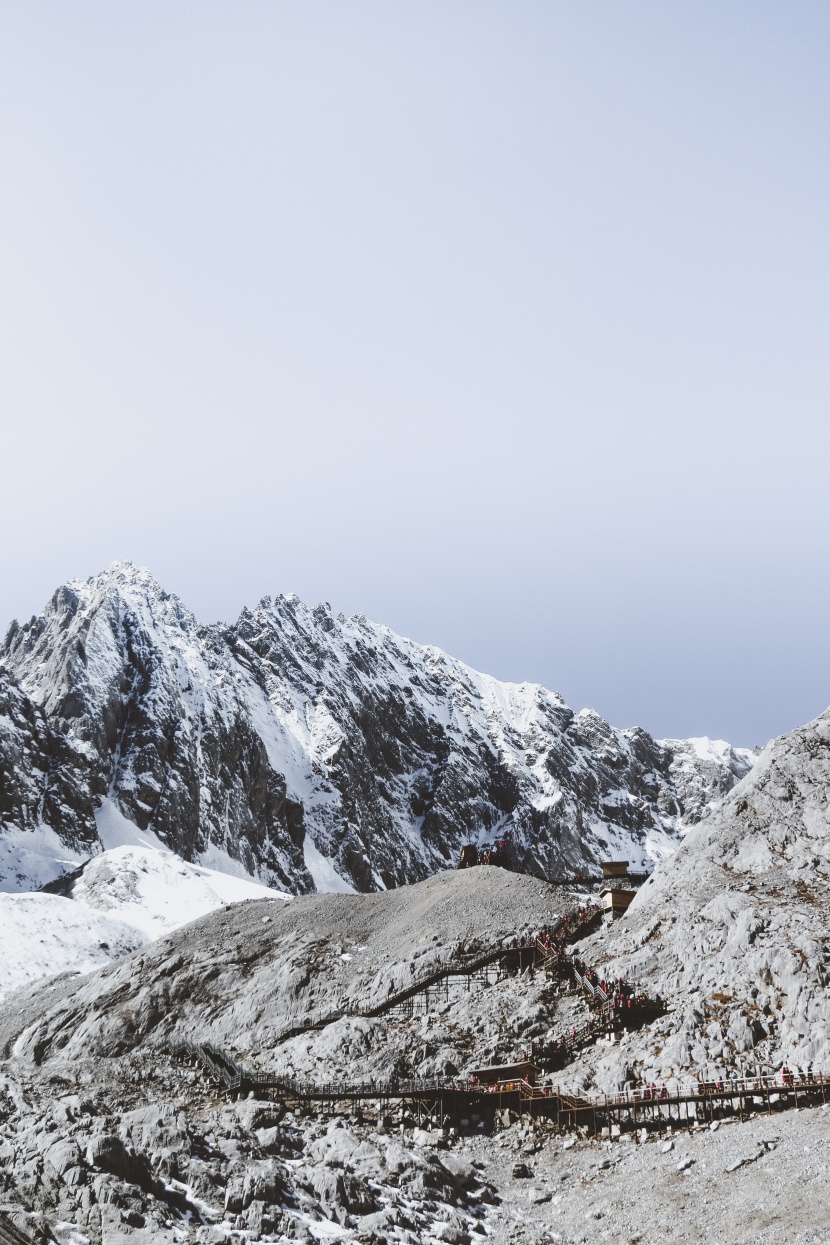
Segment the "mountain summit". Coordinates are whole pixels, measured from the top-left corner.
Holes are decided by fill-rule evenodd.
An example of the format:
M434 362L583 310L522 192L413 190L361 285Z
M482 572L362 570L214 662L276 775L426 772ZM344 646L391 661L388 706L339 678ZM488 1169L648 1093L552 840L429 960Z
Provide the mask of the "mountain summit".
M202 624L145 570L118 562L101 574L60 587L42 613L23 625L13 622L0 648L0 888L12 890L42 885L105 848L127 843L163 845L185 859L292 891L382 889L421 879L455 862L462 843L506 835L521 867L548 877L585 872L610 855L646 865L670 854L684 832L749 771L752 753L706 739L657 741L641 728L615 729L590 709L575 714L556 693L531 683L509 684L479 673L434 647L417 644L361 616L335 617L325 603L309 609L295 595L265 597L230 626Z

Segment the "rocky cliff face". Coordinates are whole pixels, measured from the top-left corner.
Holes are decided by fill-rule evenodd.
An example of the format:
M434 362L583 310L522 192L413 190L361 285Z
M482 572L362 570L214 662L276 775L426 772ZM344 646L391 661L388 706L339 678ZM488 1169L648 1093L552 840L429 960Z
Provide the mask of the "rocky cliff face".
M203 626L145 571L117 563L101 576L60 587L42 614L23 626L13 623L0 649L0 834L7 860L0 886L21 888L26 870L9 864L26 854L30 877L44 882L87 853L137 834L142 842L157 840L184 857L295 891L319 889L373 890L418 880L455 861L462 843L508 835L520 866L549 877L584 871L610 855L648 863L671 853L683 830L748 771L750 754L710 740L658 742L641 729L616 730L589 709L575 714L556 693L532 684L505 684L474 671L439 650L404 639L362 617L334 617L326 604L309 609L293 596L265 598L232 626Z
M830 1068L830 946L827 939L830 908L830 710L812 722L769 743L746 778L688 834L678 851L655 871L621 921L584 943L586 961L604 965L604 976L632 976L666 1000L670 1010L648 1033L630 1036L595 1068L595 1053L585 1058L579 1075L593 1076L603 1088L614 1087L632 1074L655 1082L681 1076L692 1068L712 1077L750 1068Z
M96 793L92 766L85 750L72 738L53 728L44 714L0 666L0 880L2 889L22 889L45 882L55 873L46 866L46 874L41 876L44 860L64 861L69 868L99 848L94 813Z

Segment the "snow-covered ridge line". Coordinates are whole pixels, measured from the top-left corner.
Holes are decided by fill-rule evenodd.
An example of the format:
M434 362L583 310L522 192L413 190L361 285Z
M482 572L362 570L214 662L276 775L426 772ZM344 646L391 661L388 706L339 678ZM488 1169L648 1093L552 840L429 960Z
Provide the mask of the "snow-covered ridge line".
M645 866L669 856L686 828L749 771L752 754L717 740L657 741L640 728L616 730L590 709L575 714L557 693L531 683L509 684L480 673L432 646L419 645L360 615L335 617L327 604L309 608L293 595L264 598L231 626L204 626L145 570L118 562L97 577L60 587L41 615L22 626L12 624L0 650L0 887L21 889L101 850L102 806L184 858L295 892L317 889L373 890L418 880L454 862L462 843L508 833L521 866L548 877L583 871L612 854Z

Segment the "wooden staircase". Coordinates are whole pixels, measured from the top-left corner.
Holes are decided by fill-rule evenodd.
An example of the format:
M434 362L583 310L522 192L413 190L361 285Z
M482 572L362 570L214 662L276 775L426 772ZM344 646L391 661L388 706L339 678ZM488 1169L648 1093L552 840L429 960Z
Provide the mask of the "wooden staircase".
M17 1228L4 1212L0 1211L0 1245L34 1245L33 1237Z

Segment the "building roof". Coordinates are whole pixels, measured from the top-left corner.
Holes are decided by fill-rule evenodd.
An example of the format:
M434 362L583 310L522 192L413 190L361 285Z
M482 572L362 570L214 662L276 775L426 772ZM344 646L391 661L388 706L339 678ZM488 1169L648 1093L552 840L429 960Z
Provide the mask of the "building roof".
M535 1078L540 1071L539 1067L529 1060L509 1064L470 1069L470 1076L476 1078L483 1083L491 1083L508 1080L523 1079L527 1077L531 1080Z
M607 878L616 877L623 877L627 876L629 865L628 859L621 861L608 861L602 862L603 877Z

